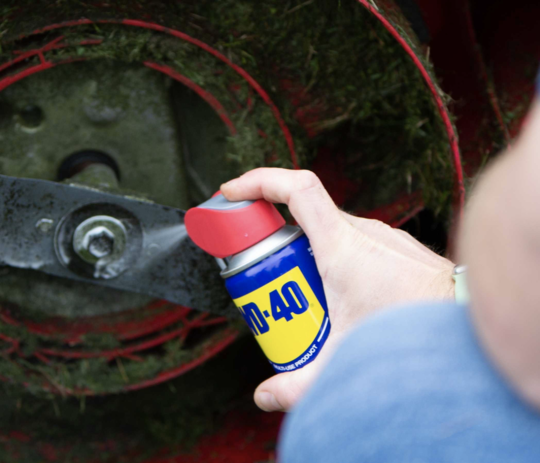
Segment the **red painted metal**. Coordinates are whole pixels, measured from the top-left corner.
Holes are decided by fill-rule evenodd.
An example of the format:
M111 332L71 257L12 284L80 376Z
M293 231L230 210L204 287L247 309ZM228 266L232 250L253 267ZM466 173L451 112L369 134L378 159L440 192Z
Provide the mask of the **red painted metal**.
M16 64L34 56L38 56L40 60L41 64L48 63L50 64L44 57L43 53L51 50L60 48L62 47L58 44L65 38L62 36L56 38L50 42L39 48L24 52L14 52L19 57L0 66L0 72L1 72ZM7 84L6 86L1 88L2 90L11 84Z
M294 168L298 169L299 165L294 146L294 142L291 134L281 115L279 110L267 93L250 74L242 68L231 61L221 53L205 43L182 32L167 28L157 24L134 20L123 20L122 24L137 26L168 33L176 37L187 41L197 46L211 54L228 65L248 82L248 83L270 108L281 129L288 146Z
M151 349L173 339L178 338L184 340L191 329L227 323L227 319L223 318L215 318L204 322L203 320L207 314L203 314L192 322L187 322L180 328L161 334L153 339L147 340L138 344L123 348L93 352L93 351L60 350L48 348L41 349L36 353L52 357L60 357L70 359L78 359L104 357L109 360L117 358L125 358L130 356L135 353Z
M161 25L145 21L126 19L120 21L112 20L104 20L92 21L88 19L78 19L80 20L67 21L37 29L26 35L18 37L21 39L30 36L66 27L71 27L96 23L101 24L111 23L143 28L165 33L186 41L200 48L209 53L221 61L225 63L246 80L246 81L270 108L277 122L280 127L289 149L294 168L300 168L295 150L292 136L277 107L273 102L268 94L249 73L242 68L231 61L224 55L207 44L184 33Z
M455 173L455 204L454 213L456 221L460 219L463 210L465 199L465 192L463 172L457 135L452 124L448 110L445 105L437 87L424 65L409 44L388 19L376 8L373 5L369 0L357 0L376 17L403 48L410 57L419 70L431 92L447 132L451 149Z
M393 203L385 206L362 214L363 217L371 219L375 219L386 223L395 228L399 227L417 215L421 211L425 208L422 200L422 196L420 192L415 193L403 196Z
M276 461L276 455L277 437L284 417L282 413L266 413L245 405L241 408L236 408L224 416L220 417L217 425L218 430L202 438L193 446L183 452L173 451L168 448L163 448L152 457L143 460L144 463L271 463ZM43 461L58 462L63 454L69 455L71 450L69 443L59 447L45 441L34 440L32 436L18 430L0 433L0 442L5 456L9 456L13 461L17 461L17 450L22 445L33 445ZM132 461L141 461L141 454L133 450L114 459L110 457L115 454L116 442L112 439L99 445L94 457L90 457L87 463L95 463L106 461L125 463ZM108 459L104 460L107 455Z
M145 461L144 463L252 463L256 462L269 463L276 461L276 437L284 415L280 413L248 412L237 412L228 415L218 433L202 438L190 452L167 457L157 456Z
M492 136L486 136L493 116L484 82L481 78L482 72L477 53L474 47L475 39L471 35L464 12L468 7L467 0L417 0L430 34L430 56L445 91L455 103L450 103L459 135L462 157L467 176L472 177L482 164L485 153L491 151L494 140Z
M540 42L537 37L535 23L540 13L540 3L523 0L518 0L510 4L503 0L416 0L420 5L431 36L430 45L430 55L438 75L443 83L444 89L454 101L451 105L460 139L460 143L466 175L470 178L474 177L490 157L506 146L519 130L525 112L524 107L533 99L535 68L540 60ZM531 57L529 69L523 57ZM514 113L514 120L508 117L510 113Z
M489 76L487 67L482 54L480 46L477 40L476 34L472 18L470 4L468 0L465 0L463 11L467 27L467 31L469 35L471 43L471 47L474 51L480 72L493 110L497 121L507 144L510 144L511 137L507 125L504 120L501 107L493 81Z
M138 319L125 321L125 318L130 315L133 311L116 316L102 316L73 320L68 320L57 317L49 318L38 323L30 320L16 320L6 308L0 307L0 320L13 326L24 326L30 333L44 336L48 336L62 339L66 344L75 345L81 342L80 338L84 335L92 332L107 333L119 333L119 340L130 340L147 335L153 332L164 329L184 319L191 310L182 306L178 306L162 300L158 300L146 306L143 311L149 314L148 318L142 317L138 310L136 314Z
M467 0L470 4L471 18L481 56L489 70L489 80L494 94L497 98L500 109L508 134L507 140L517 136L535 94L535 80L540 61L540 42L537 31L538 17L540 13L540 2L525 0L515 0L511 5L505 0Z
M152 314L143 308L140 313L147 313L151 323L156 330L140 329L144 321L107 324L107 317L96 317L98 320L86 320L82 326L73 323L72 331L69 323L63 322L60 329L56 329L54 321L49 320L44 323L45 329L34 322L16 321L6 311L0 315L3 322L16 326L24 326L29 322L31 331L42 335L46 333L55 340L60 332L68 349L41 348L30 355L47 364L55 357L69 359L105 358L109 361L124 358L135 360L143 359L134 355L160 345L175 338L186 339L189 333L194 330L215 325L223 325L223 329L204 347L198 357L188 362L165 371L150 380L128 386L124 390L135 390L166 381L193 369L218 353L233 342L238 335L238 331L226 326L228 320L223 317L213 317L206 313L199 313L180 306L173 306L172 312L168 312L152 320ZM136 342L125 347L106 351L93 351L73 349L73 345L83 347L82 335L101 332L118 334L119 340L132 341L140 337L146 337L140 342ZM19 340L0 333L0 340L8 346L2 353L5 355L14 354L26 357L19 349L20 345ZM95 395L94 391L82 389L76 391L44 383L43 388L49 391L64 394ZM149 333L156 333L155 337L146 339ZM172 326L180 324L180 328L170 330ZM6 377L1 380L10 381Z
M159 374L155 378L132 385L126 387L125 390L130 391L137 390L156 385L175 378L187 372L200 365L220 352L237 338L238 334L236 330L230 329L225 332L222 340L216 344L208 347L198 358L191 362L177 367Z

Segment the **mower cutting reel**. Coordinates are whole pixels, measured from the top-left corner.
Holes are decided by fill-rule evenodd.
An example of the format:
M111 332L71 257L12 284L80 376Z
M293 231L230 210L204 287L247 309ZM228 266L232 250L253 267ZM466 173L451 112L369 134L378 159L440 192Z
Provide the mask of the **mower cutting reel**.
M76 182L122 197L148 198L165 206L188 208L210 196L222 182L256 166L309 167L317 171L338 203L367 216L380 217L397 226L425 206L447 212L452 199L462 201L455 137L451 132L451 152L446 155L449 138L443 127L453 131L441 96L415 49L420 50L411 38L403 39L385 17L407 24L392 5L365 10L352 1L334 9L330 1L282 10L271 1L255 9L248 1L217 7L207 2L173 7L152 3L152 23L142 1L137 8L122 7L130 19L119 19L116 10L72 4L66 11L58 12L60 21L45 24L44 15L36 15L41 3L15 4L7 11L9 29L4 35L4 63L0 68L0 104L4 110L1 124L3 141L2 174ZM0 295L10 308L8 316L24 324L32 321L35 311L76 321L78 317L127 313L135 306L148 315L145 297L111 289L96 295L95 287L79 282L75 284L27 270L9 269L0 288ZM187 284L185 277L169 275L167 280L202 298L221 286L208 267L199 284ZM81 260L68 238L57 249L60 261ZM111 287L126 278L127 272L114 278L97 278ZM205 259L200 254L184 268L197 269ZM90 277L95 268L87 262L78 269ZM149 294L165 294L148 278ZM91 216L80 217L69 233ZM300 26L307 21L312 25L308 32ZM450 192L455 181L458 188L453 196ZM189 301L193 299L169 297L175 301ZM344 42L335 31L349 37ZM407 53L395 42L396 36Z
M0 325L7 361L0 364L0 377L35 394L91 396L142 388L172 379L217 354L236 339L242 326L223 317L226 302L208 304L223 295L217 266L192 249L179 276L168 274L166 280L182 290L182 299L165 295L154 281L138 279L147 294L164 295L184 307L125 291L115 285L129 277L133 263L117 272L95 273L95 263L112 256L130 235L118 210L85 210L93 205L83 197L99 196L137 216L126 204L160 209L164 215L196 205L211 196L224 181L260 166L314 169L338 204L350 211L399 226L425 208L434 212L441 223L448 224L463 202L463 186L457 139L442 93L435 82L425 53L398 7L389 1L297 1L166 2L146 0L106 4L70 2L58 5L42 1L11 1L0 9L2 44L0 71L0 175L30 179L64 191L85 191L54 218L39 200L34 205L42 215L32 223L33 233L49 236L56 229L65 234L54 254L64 272L73 258L78 262L79 281L66 280L59 272L52 276L10 264L0 280ZM143 273L174 257L166 251L140 268ZM202 298L218 315L191 311ZM97 276L102 287L83 281ZM71 211L84 211L70 223ZM146 243L136 250L144 255Z

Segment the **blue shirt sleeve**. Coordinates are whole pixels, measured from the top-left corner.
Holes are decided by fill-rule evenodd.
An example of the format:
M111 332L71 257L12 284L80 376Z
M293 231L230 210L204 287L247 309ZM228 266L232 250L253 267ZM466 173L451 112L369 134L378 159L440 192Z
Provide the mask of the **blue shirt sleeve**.
M343 343L321 376L301 402L286 419L279 449L280 463L348 463L359 462L382 463L477 463L540 462L540 415L518 398L486 358L476 339L466 308L448 303L401 308L378 314L358 327Z

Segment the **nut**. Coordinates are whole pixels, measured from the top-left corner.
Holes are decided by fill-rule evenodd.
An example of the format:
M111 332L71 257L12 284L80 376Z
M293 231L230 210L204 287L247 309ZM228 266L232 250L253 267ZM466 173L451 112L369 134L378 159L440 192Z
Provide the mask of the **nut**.
M114 234L106 228L102 226L98 226L86 234L83 240L83 245L92 255L98 259L112 254L115 240Z
M75 251L82 259L88 263L95 264L102 259L111 262L120 258L125 250L127 232L125 228L121 222L113 217L107 216L94 216L82 222L76 229L73 238L73 247Z

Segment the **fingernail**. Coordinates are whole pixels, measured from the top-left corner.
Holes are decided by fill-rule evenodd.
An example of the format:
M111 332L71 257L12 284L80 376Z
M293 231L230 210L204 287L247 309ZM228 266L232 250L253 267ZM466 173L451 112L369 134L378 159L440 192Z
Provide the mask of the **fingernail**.
M257 403L259 407L263 410L268 412L281 410L282 408L281 406L272 393L268 392L261 392L257 394Z
M235 183L236 179L232 179L234 180L231 180L221 185L221 189L223 187L228 187Z

